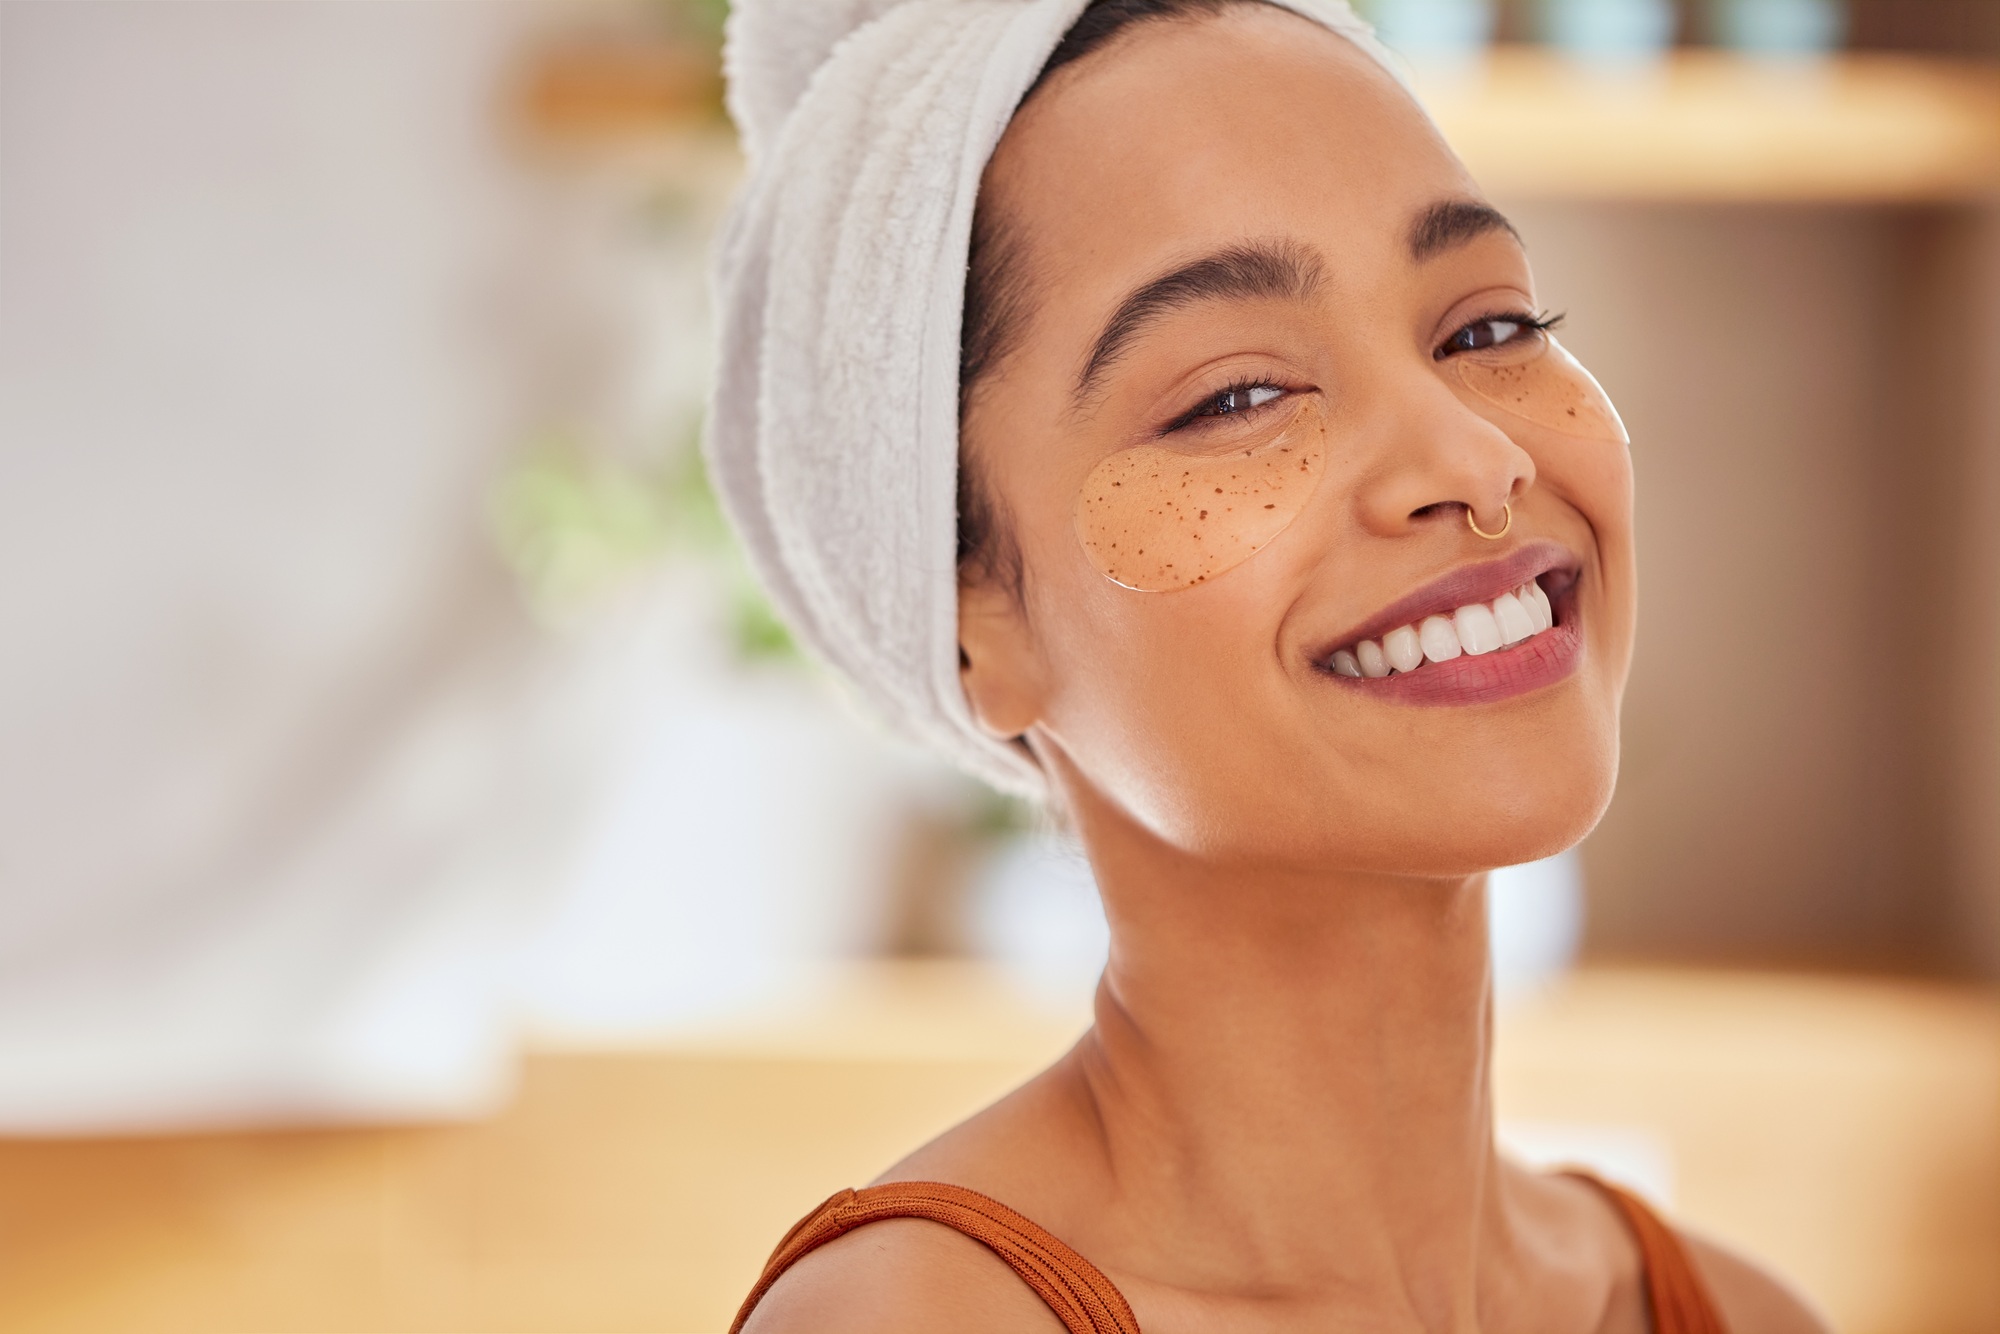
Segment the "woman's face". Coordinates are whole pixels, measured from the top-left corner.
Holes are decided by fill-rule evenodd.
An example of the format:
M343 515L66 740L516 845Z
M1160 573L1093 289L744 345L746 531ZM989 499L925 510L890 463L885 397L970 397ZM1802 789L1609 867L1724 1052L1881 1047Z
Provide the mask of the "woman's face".
M966 445L1022 554L1025 602L993 583L968 587L960 600L967 694L989 728L1027 737L1087 828L1118 821L1204 858L1443 875L1527 860L1575 842L1603 812L1615 776L1617 711L1632 644L1634 593L1630 463L1620 430L1524 317L1538 309L1524 250L1402 90L1345 40L1282 10L1245 5L1208 20L1145 24L1057 74L1017 117L987 171L982 200L1012 244L1024 323L966 408ZM1384 677L1350 674L1397 630L1440 614L1478 648L1481 606L1533 580L1550 595L1555 626L1528 637L1510 607L1493 619L1510 646L1451 659L1431 625L1434 659Z

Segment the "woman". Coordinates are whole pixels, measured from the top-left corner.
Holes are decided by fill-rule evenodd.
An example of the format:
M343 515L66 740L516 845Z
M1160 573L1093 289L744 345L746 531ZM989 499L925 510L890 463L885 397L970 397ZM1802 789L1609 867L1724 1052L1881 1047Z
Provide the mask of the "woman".
M1608 1186L1511 1165L1494 1149L1484 872L1574 845L1610 800L1635 600L1630 461L1611 405L1546 332L1523 250L1344 7L1318 0L1097 0L873 0L743 9L732 37L733 100L754 168L723 248L724 353L711 456L734 515L784 610L881 710L1016 789L1043 785L1088 848L1113 935L1092 1029L1056 1067L800 1224L737 1321L752 1334L841 1331L1232 1330L1805 1331L1822 1326L1781 1284L1716 1245L1676 1235Z

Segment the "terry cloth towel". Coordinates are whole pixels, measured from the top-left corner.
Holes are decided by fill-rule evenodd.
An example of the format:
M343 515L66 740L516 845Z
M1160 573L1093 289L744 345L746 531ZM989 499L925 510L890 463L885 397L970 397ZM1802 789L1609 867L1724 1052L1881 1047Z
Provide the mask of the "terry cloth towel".
M749 175L726 220L715 260L720 363L706 441L711 478L775 606L805 645L847 679L881 718L1005 790L1038 797L1045 786L1038 768L1019 748L988 736L974 722L958 681L955 566L960 322L971 224L981 173L1020 100L1086 0L737 0L724 47L729 105L748 157ZM1273 0L1345 36L1393 70L1389 57L1343 0Z

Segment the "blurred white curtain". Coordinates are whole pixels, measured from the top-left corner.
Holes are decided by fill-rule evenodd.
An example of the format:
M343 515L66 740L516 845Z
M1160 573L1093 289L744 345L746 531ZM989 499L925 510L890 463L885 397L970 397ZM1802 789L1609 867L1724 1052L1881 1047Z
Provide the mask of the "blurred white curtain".
M551 250L561 213L501 143L504 77L543 10L526 4L144 3L0 4L0 1132L83 1131L274 1119L448 1113L478 1108L505 1085L503 969L516 926L563 858L617 728L616 707L658 651L642 624L561 645L531 631L483 534L482 504L498 464L577 384L603 337Z

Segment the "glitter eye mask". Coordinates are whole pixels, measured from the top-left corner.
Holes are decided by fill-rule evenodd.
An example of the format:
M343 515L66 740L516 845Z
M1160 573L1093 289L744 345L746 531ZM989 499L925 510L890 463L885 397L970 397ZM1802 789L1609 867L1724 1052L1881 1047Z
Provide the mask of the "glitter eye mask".
M1627 445L1630 438L1615 408L1593 375L1551 336L1545 334L1492 349L1462 353L1450 358L1463 384L1474 394L1508 413L1566 435Z
M1146 592L1165 592L1194 587L1236 567L1273 541L1303 511L1325 470L1327 452L1322 402L1319 394L1304 394L1295 408L1274 407L1239 426L1223 426L1187 445L1148 443L1121 450L1101 461L1084 482L1074 513L1076 534L1098 571L1123 587Z

